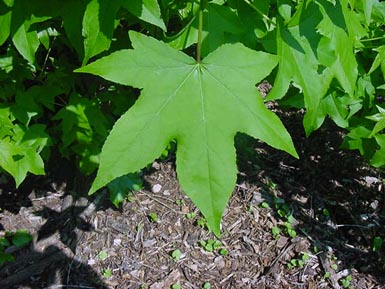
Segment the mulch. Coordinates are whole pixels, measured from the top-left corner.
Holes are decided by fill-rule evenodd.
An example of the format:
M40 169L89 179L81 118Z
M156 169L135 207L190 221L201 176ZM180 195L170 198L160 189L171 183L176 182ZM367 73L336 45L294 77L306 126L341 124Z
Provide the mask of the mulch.
M17 190L8 188L3 183L0 192L0 236L6 232L25 228L33 235L33 242L25 248L9 247L6 251L15 255L15 261L6 263L0 269L0 288L148 288L152 289L169 288L178 283L183 288L202 288L206 282L213 288L337 288L376 289L385 288L385 247L373 252L373 239L378 236L385 240L385 203L382 171L369 167L356 152L340 151L339 146L344 132L330 122L306 139L301 128L301 112L278 112L292 135L300 156L297 160L260 142L239 134L236 139L239 171L238 181L223 218L221 243L212 250L205 248L202 241L218 240L208 230L198 210L181 190L177 182L173 157L154 162L151 167L143 172L145 188L136 192L116 210L108 200L108 193L105 189L91 198L84 195L85 190L76 188L72 180L55 180L54 176L31 178L29 185ZM284 206L290 213L295 235L287 233L287 219L278 211ZM171 257L175 249L180 251L178 258ZM274 228L280 228L280 234L274 234Z

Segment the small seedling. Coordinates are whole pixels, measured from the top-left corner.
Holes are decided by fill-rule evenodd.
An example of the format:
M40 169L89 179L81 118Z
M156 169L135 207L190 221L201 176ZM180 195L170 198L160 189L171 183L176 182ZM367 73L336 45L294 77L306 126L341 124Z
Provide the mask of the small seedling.
M30 233L26 230L17 230L12 237L12 244L18 247L23 247L30 243L32 241L32 237Z
M99 259L103 261L104 260L108 258L108 253L105 251L103 250L99 252L98 257Z
M297 233L296 232L293 228L290 222L285 222L285 230L288 235L292 238L296 237Z
M110 269L105 269L103 272L103 277L108 278L110 278L112 275L112 270Z
M182 288L180 284L173 284L171 287L171 289L181 289Z
M325 272L324 277L326 279L330 278L331 276L331 272Z
M178 249L174 250L171 254L171 257L176 261L177 261L181 258L182 254L180 250Z
M228 250L226 248L222 248L219 250L219 254L223 256L227 256L228 254Z
M277 227L272 227L271 229L274 239L278 239L280 235L281 230Z
M178 199L174 202L179 206L185 205L185 201L182 199Z
M203 285L203 289L211 289L211 284L209 282L205 282Z
M340 279L341 285L345 288L353 289L353 288L350 283L352 281L352 277L349 275L344 278Z
M148 215L148 216L151 222L157 223L159 219L157 214L153 212Z
M217 240L210 239L206 241L204 240L199 241L199 244L205 251L210 252L215 252L215 251L219 254L223 256L225 256L228 254L228 250L225 248L223 246L221 242Z
M196 217L196 213L194 212L189 212L191 213L187 213L186 216L187 219L192 219Z
M203 228L208 228L207 220L206 219L202 217L203 218L199 218L197 221L197 226Z
M24 230L18 230L14 233L6 231L5 237L0 238L0 266L4 264L5 262L10 261L14 261L14 257L9 253L4 253L4 250L9 247L10 247L12 243L14 246L19 247L23 247L27 245L32 241L32 237L28 231Z
M330 217L330 213L328 209L324 208L322 211L322 214L326 217Z
M268 183L268 187L273 190L275 190L277 186L273 181L269 179Z
M303 268L305 264L306 264L309 259L309 255L307 253L303 253L300 258L296 259L291 259L289 263L287 265L289 269L295 268L296 267Z
M126 199L130 202L132 202L136 199L132 195L133 192L139 190L143 187L141 178L138 173L132 173L134 174L129 174L121 176L110 182L107 186L109 190L109 198L112 203L117 207Z
M378 252L381 248L383 244L383 240L382 238L377 236L377 238L376 236L373 240L372 250L375 252Z
M213 252L215 250L219 249L221 245L222 245L220 241L216 241L212 239L210 239L206 241L203 240L198 243L205 249L205 250L209 252Z
M260 205L261 208L270 208L270 205L266 202L262 202Z

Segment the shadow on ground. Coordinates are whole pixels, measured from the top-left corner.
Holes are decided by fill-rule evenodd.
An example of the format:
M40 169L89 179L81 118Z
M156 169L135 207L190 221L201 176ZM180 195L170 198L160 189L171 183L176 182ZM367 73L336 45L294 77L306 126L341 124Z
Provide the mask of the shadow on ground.
M33 235L33 241L29 246L22 248L11 246L5 249L5 253L10 253L15 257L15 261L6 263L0 267L0 288L4 289L21 288L109 288L102 279L100 272L96 272L83 260L79 260L76 252L78 244L82 241L82 233L93 231L93 226L89 222L90 217L104 202L106 195L101 194L95 198L87 198L82 194L68 193L72 190L47 190L47 186L36 181L41 178L30 180L16 190L3 187L0 196L1 206L4 213L0 213L0 237L5 234L5 230L13 232L18 229L26 229Z
M301 123L293 127L288 127L301 159L297 160L282 152L278 151L243 135L238 135L238 147L239 165L241 173L239 182L245 181L255 184L264 188L271 207L278 206L274 201L274 196L283 199L290 213L298 223L295 229L299 234L309 239L317 248L314 254L323 254L329 258L333 258L343 268L354 269L360 273L374 275L380 284L385 285L385 250L384 246L378 250L373 250L375 237L385 240L385 203L383 183L383 175L380 171L369 167L365 161L355 152L339 150L343 132L330 122L309 138L305 137L303 132L294 130L301 129ZM331 268L323 268L326 272ZM289 124L293 125L292 117Z

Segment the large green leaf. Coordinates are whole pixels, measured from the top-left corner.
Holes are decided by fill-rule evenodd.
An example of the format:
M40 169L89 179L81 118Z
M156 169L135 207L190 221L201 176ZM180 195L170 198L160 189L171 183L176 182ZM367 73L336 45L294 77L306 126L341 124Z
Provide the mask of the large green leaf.
M385 164L385 134L379 134L375 136L375 139L379 147L375 152L370 162L374 167L383 167Z
M212 230L218 235L221 216L234 187L237 173L234 139L237 132L242 132L264 141L273 147L284 150L297 157L297 155L289 135L277 116L266 108L255 84L264 79L271 71L277 63L277 57L263 52L257 52L247 48L241 44L223 45L199 63L192 58L150 37L131 31L130 36L134 49L118 51L76 71L99 75L111 81L136 87L143 88L141 96L134 106L117 121L105 143L101 154L99 171L90 191L94 192L114 179L127 173L139 170L161 155L165 148L172 139L177 141L177 172L181 186L206 217Z
M90 174L96 169L99 162L99 156L101 147L108 133L108 129L110 128L110 123L107 118L95 104L94 102L86 98L82 98L75 94L71 96L71 97L68 105L59 111L53 118L55 120L61 120L60 126L62 134L62 153L68 156L68 151L75 152L78 156L77 160L79 167L83 173Z
M237 35L239 40L239 36L245 32L245 27L235 12L228 7L212 3L209 3L203 14L203 26L204 28L202 32L202 47L201 54L204 56L213 51L221 45L230 41L232 37L231 36ZM199 20L196 16L194 20L185 27L182 32L178 33L176 36L165 39L172 47L181 50L186 48L197 42L198 34Z
M40 154L41 150L47 145L49 137L44 131L44 126L36 124L26 129L16 125L12 128L13 134L11 138L3 138L0 142L0 167L12 175L15 180L17 186L19 186L26 176L28 172L38 175L44 174L44 164Z
M347 120L343 116L349 108L348 105L355 103L342 98L338 100L324 96L327 92L333 79L337 79L343 90L353 99L358 74L358 70L353 47L353 41L347 31L356 23L352 20L347 21L345 17L354 16L348 8L346 1L338 1L333 5L331 1L323 0L312 1L308 0L303 2L294 15L286 25L279 23L277 35L277 52L281 57L277 76L274 83L273 88L268 97L270 99L278 99L283 97L287 91L291 81L303 91L306 110L304 125L307 135L321 126L326 115L331 115L340 126L347 127Z
M10 34L10 29L12 12L10 11L0 11L0 28L1 26L0 33L0 45L2 45L7 39Z
M109 49L115 27L115 18L118 10L121 6L125 8L140 19L160 27L164 30L166 30L166 28L161 17L160 9L156 0L134 0L136 1L120 0L113 1L105 0L92 0L87 4L83 19L82 28L82 32L84 39L84 52L83 65L87 63L90 58L108 49ZM66 24L67 30L71 32L71 34L76 35L76 30L74 30L74 25L70 24ZM72 36L73 42L77 41ZM69 19L71 21L71 15Z
M311 2L309 5L301 5L296 13L286 26L279 22L277 34L277 53L280 57L278 72L277 76L274 82L273 88L269 94L267 99L280 99L285 95L289 88L291 82L300 87L304 95L305 104L307 111L304 120L304 125L307 135L317 128L322 124L322 120L319 116L319 108L321 100L327 91L329 82L319 71L320 65L317 50L317 46L320 42L322 37L315 31L322 18L319 9L315 3ZM330 59L335 57L327 50L324 57Z
M345 19L355 18L354 17L353 13L347 9L347 3L340 3L346 1L336 1L335 5L326 0L317 0L317 2L320 6L323 17L317 28L320 34L324 36L321 41L319 52L326 51L334 52L334 61L331 62L328 60L324 63L320 57L320 62L327 67L325 74L332 78L336 78L339 82L344 90L351 96L353 95L358 74L358 66L355 58L353 44L347 32L348 30L348 23Z
M114 29L114 20L119 7L120 6L118 1L99 0L91 0L87 5L83 20L84 53L83 64L86 64L90 58L108 49L110 45Z
M30 22L26 22L18 28L12 39L15 46L21 55L27 60L31 63L35 63L35 54L40 44L37 33L36 31L28 31L30 26Z
M360 8L363 10L367 26L368 25L370 24L372 14L373 6L379 2L378 0L357 0L355 4Z
M82 28L83 18L87 5L87 0L66 0L66 5L64 5L61 12L61 16L63 20L63 25L67 36L73 47L76 51L81 59L84 57L84 47L82 33Z
M374 49L374 51L378 52L368 73L369 74L373 73L378 67L381 67L381 70L384 77L385 79L385 44Z
M152 24L159 27L166 32L166 28L161 16L160 8L158 4L157 0L121 0L121 5L134 15L140 19L144 21Z

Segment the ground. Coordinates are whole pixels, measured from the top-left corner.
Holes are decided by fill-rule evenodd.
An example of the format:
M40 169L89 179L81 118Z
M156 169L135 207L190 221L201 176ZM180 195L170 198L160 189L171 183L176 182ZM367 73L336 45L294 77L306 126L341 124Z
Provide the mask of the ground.
M183 288L214 288L385 288L385 249L373 250L374 237L385 239L385 203L382 172L369 167L357 153L338 149L344 132L328 121L323 128L306 139L301 124L302 112L278 112L292 135L300 157L300 161L242 134L236 138L239 172L238 181L223 218L220 242L209 232L199 212L181 190L177 181L173 156L155 162L143 174L145 187L133 194L118 210L108 201L108 192L104 190L89 199L84 194L90 180L81 181L70 172L64 177L53 176L31 178L18 191L4 183L0 192L0 234L22 228L28 229L33 234L33 243L23 248L12 246L7 249L17 259L0 267L0 288L178 288L177 283ZM64 171L71 171L62 164Z

